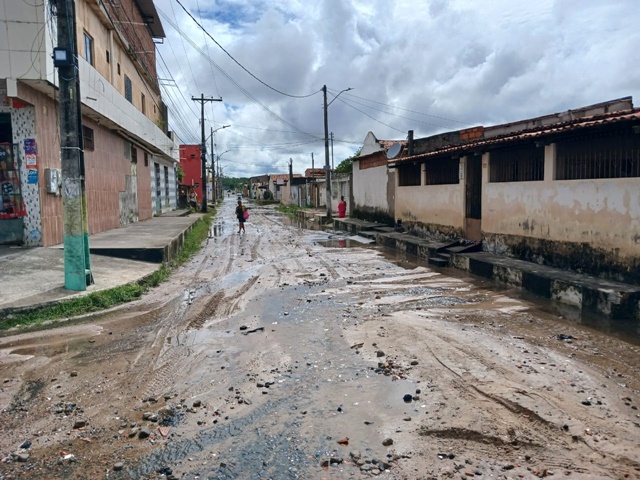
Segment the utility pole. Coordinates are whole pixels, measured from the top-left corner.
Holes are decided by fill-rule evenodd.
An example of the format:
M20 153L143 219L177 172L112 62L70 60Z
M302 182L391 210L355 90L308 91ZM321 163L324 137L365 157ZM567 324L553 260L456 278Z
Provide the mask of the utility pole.
M289 164L289 204L291 204L292 195L293 191L292 192L293 187L292 182L293 184L293 174L292 165L293 161L290 157Z
M323 90L324 104L324 130L325 152L325 168L326 174L325 178L326 184L326 196L327 218L329 221L332 217L331 200L331 185L329 157L328 118L327 89L325 84L322 89Z
M330 133L331 149L331 166L332 170L335 169L334 162L334 153L333 146L334 136L333 132Z
M222 101L222 98L215 99L213 98L205 98L203 93L200 98L196 97L192 97L192 101L196 101L201 103L201 170L202 202L202 207L201 211L206 214L207 210L207 203L206 180L206 150L205 135L204 112L204 106L206 102Z
M64 259L65 275L65 289L83 292L93 281L90 265L87 207L85 188L81 107L76 46L75 0L56 0L57 14L57 37L58 45L54 50L54 65L58 68L60 124L60 140L62 173L63 221Z
M314 168L314 154L312 151L311 155L312 163L312 171Z
M214 131L213 127L211 127L211 133L210 137L211 145L211 162L212 184L211 182L212 188L212 200L215 205L217 199L216 184L215 160L214 143L214 139L213 135Z

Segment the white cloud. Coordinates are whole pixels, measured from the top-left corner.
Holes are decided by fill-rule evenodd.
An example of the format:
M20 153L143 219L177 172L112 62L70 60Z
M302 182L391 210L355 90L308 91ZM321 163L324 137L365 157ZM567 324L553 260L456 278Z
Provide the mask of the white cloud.
M639 96L640 32L637 28L640 16L635 0L541 0L536 2L445 0L324 0L316 3L290 0L215 0L181 0L198 19L200 7L206 29L245 67L273 88L292 94L304 94L320 90L325 83L333 93L350 86L354 88L329 107L329 126L337 139L360 143L370 129L380 138L405 138L407 129L414 129L417 137L471 125L489 125L569 109L628 95ZM159 48L184 97L221 95L226 103L207 106L207 125L234 125L216 134L217 151L233 150L222 157L230 175L285 171L289 158L293 158L296 172L311 165L310 153L314 151L317 165L324 160L322 95L300 100L286 97L266 88L242 70L209 40L206 52L234 81L224 78L164 21L168 39ZM170 106L170 122L179 131L190 130L188 141L199 141L198 105L187 106L175 87L167 89L182 113ZM205 49L204 36L173 0L155 0L159 9L178 23L190 39ZM313 134L307 136L280 122L233 85L235 81L255 99L299 130ZM336 163L358 148L352 143L334 143ZM278 149L269 146L303 142L315 142ZM389 104L430 116L383 106Z

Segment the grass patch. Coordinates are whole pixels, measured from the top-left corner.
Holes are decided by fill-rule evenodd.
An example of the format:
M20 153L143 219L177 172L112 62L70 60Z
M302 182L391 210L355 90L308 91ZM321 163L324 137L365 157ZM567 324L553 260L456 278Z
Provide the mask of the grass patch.
M297 206L298 205L282 205L282 204L275 207L277 211L281 212L290 217L294 217L296 216L298 211L302 210L302 208Z
M93 292L87 295L67 300L60 301L53 305L10 313L0 324L0 331L9 329L17 326L26 327L36 327L47 321L76 316L103 310L138 299L146 292L167 280L175 268L183 264L200 250L203 242L207 238L212 217L214 212L206 215L194 224L191 230L186 234L183 246L173 261L168 264L162 264L159 269L141 280L110 289Z

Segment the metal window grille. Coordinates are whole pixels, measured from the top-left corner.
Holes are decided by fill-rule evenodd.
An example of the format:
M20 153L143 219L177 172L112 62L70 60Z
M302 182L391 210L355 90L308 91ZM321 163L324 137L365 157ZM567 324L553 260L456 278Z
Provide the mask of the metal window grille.
M640 177L640 136L630 128L599 132L561 140L557 141L556 160L556 180L613 178Z
M459 167L460 163L459 159L441 159L430 161L425 164L426 185L459 184Z
M421 164L417 163L408 163L410 164L402 165L397 167L398 171L398 181L400 187L405 186L418 186L422 184L421 179Z
M130 78L125 74L124 76L125 92L125 98L131 103L133 102L132 87L132 83Z
M544 181L544 147L535 147L535 144L527 144L494 150L490 151L490 161L489 182L505 182Z

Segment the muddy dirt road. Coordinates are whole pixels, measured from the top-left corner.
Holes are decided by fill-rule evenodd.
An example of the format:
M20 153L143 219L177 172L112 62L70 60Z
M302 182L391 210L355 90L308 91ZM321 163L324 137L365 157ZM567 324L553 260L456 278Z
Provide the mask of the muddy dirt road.
M202 251L162 285L137 302L36 333L6 335L0 339L0 479L168 479L323 479L558 478L603 479L640 478L640 349L632 333L622 339L560 318L548 305L520 298L518 292L468 277L456 271L431 269L396 261L370 246L340 248L346 243L322 233L300 230L270 208L253 208L246 235L237 236L232 201L225 204Z

